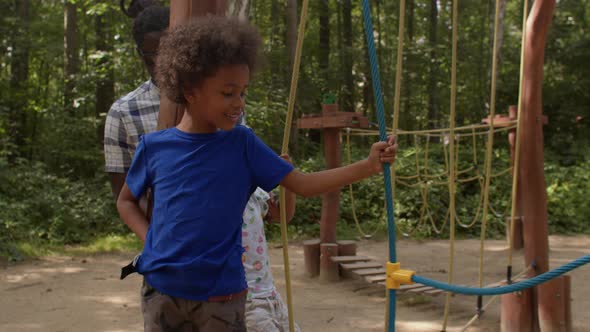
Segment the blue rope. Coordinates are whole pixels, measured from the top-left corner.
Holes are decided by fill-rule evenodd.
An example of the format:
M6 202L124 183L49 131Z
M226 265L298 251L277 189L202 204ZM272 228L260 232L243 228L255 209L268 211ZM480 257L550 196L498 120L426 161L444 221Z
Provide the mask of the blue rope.
M364 26L368 48L374 94L376 102L379 127L380 141L387 141L386 127L384 113L383 97L382 95L378 63L376 56L373 34L370 5L368 0L363 0L362 5L362 9L364 20ZM389 239L389 250L390 262L397 262L396 255L396 247L395 243L396 237L396 232L395 228L391 182L390 164L383 164L383 170L388 221ZM395 332L396 308L396 293L394 289L389 289L389 296L388 331Z
M550 280L590 262L590 255L586 255L555 269L544 273L532 278L510 285L494 288L481 288L458 286L445 283L415 275L412 277L412 281L422 284L454 293L468 295L497 295L515 292L530 288Z

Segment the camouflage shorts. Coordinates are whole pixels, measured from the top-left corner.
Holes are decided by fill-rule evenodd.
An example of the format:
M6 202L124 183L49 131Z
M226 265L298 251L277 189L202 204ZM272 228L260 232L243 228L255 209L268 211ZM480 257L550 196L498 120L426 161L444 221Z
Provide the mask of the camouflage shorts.
M246 298L245 296L228 301L222 302L194 301L170 296L160 293L144 281L141 291L141 298L145 332L245 332L246 328L244 315Z

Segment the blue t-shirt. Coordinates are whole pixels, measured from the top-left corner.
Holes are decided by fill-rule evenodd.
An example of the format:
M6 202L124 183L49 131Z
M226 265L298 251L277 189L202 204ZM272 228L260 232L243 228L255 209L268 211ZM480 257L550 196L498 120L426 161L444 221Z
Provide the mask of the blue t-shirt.
M139 198L149 186L153 189L154 204L152 217L143 251L137 265L138 272L144 275L148 283L162 293L191 300L204 301L210 297L237 293L247 288L241 257L243 252L241 237L242 214L250 196L257 186L269 192L289 173L293 170L293 166L281 159L246 127L236 126L233 130L204 134L191 134L172 128L145 135L141 139L127 176L126 183L135 197Z

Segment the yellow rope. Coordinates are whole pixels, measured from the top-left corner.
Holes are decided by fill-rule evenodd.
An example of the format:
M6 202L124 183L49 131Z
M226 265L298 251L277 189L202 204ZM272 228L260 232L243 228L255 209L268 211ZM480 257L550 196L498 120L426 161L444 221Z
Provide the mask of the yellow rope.
M496 77L498 44L499 22L500 4L500 0L496 0L495 13L493 52L492 61L492 74L490 98L490 118L486 151L485 170L486 174L484 188L485 186L483 214L481 229L479 272L479 287L483 287L484 280L483 279L484 251L485 247L484 242L486 238L486 231L489 202L489 191L491 179L492 153L494 137L493 131L494 126L496 95L496 86L497 82Z
M448 128L444 128L424 130L405 130L397 128L395 133L398 135L416 135L440 137L444 136L451 130ZM477 135L486 134L489 128L489 124L473 124L454 128L455 132L464 131L471 131L474 129L485 129L486 131L482 132L478 132ZM495 127L494 132L497 132L509 130L515 128L518 120L516 120L506 122L506 127L496 128ZM355 133L378 134L378 130L374 129L358 128L351 128L350 130ZM387 133L393 133L392 128L387 128ZM470 134L463 133L462 136L469 136ZM435 135L437 134L443 134L441 135Z
M452 37L452 57L451 80L450 120L449 135L449 172L450 222L450 249L448 283L452 285L454 272L454 253L455 231L455 175L453 171L455 168L455 157L454 153L455 137L456 87L456 73L457 51L457 34L458 26L457 22L458 12L458 0L453 0ZM443 322L442 331L446 330L450 308L451 293L447 293L446 297Z
M308 0L303 0L295 54L288 106L285 124L282 146L282 154L288 153L288 149L290 138L290 134L292 123L292 119L294 110L301 57L305 29L305 25L308 8ZM294 327L293 306L288 248L287 232L286 209L285 188L280 186L280 215L281 239L283 250L285 276L289 324L289 328L290 332L294 332Z
M351 208L354 221L358 231L364 238L370 238L377 232L378 228L376 228L372 234L365 233L362 228L358 219L356 212L356 207L353 190L353 185L349 183L349 191ZM352 164L351 157L350 131L347 131L346 139L347 153L347 163Z
M521 139L519 139L524 129L522 125L522 116L524 80L523 81L524 71L525 52L526 32L527 28L526 23L528 15L528 0L524 0L523 11L523 23L522 27L521 50L520 77L517 119L516 144L515 149L513 171L513 179L511 197L512 197L511 210L511 215L508 236L509 247L508 254L508 265L512 267L513 253L513 243L512 234L514 234L514 229L517 198L517 190L521 144Z

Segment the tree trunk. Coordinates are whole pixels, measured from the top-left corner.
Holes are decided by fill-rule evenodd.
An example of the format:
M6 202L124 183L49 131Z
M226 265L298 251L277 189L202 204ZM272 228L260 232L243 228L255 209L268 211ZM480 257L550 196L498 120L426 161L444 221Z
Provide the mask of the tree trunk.
M344 87L342 92L342 96L340 101L342 105L342 110L351 112L355 110L354 99L354 87L352 47L352 37L351 0L342 0L342 15L343 23L342 21L343 31L343 60L344 82Z
M287 73L283 76L287 79L286 86L290 86L295 58L298 35L298 4L297 0L288 0L285 10L286 30L286 47L289 64ZM299 138L299 131L296 124L296 119L300 118L301 114L296 102L293 112L293 124L291 130L291 136L289 149L293 155L299 151L299 146L298 142ZM295 98L300 98L301 94Z
M17 20L12 42L12 51L11 66L10 87L12 98L9 114L9 139L14 148L9 148L9 162L14 162L18 157L23 156L25 131L27 116L26 108L27 94L27 84L29 69L29 51L30 47L28 38L30 4L29 0L16 1L15 7Z
M499 21L498 23L499 27L498 31L497 50L496 54L497 58L497 64L495 73L491 73L492 69L493 71L491 64L489 67L489 72L488 76L491 80L494 75L497 80L501 66L502 58L502 50L504 30L504 21L506 5L506 0L500 0ZM493 53L494 34L494 30L495 12L490 13L492 17L491 21L490 40L490 44L489 48ZM500 88L499 87L498 81L496 81L496 89ZM492 2L495 3L495 1Z
M428 122L431 128L436 128L438 124L437 120L439 115L437 92L438 67L437 56L437 51L438 37L437 33L438 27L438 8L437 0L430 0L429 44L430 48L429 76L428 89L429 93L428 100L429 109L428 110Z
M288 67L292 68L294 62L296 45L297 41L297 34L298 26L297 28L298 18L298 7L297 0L287 0L286 12L286 16L287 34L286 32L288 57L290 66Z
M234 0L232 1L228 1L227 10L227 15L230 16L234 16L239 18L242 20L249 20L251 1L249 0Z
M329 12L329 5L328 0L318 0L319 10L319 47L318 51L319 65L322 78L324 82L325 91L330 91L329 68L330 44L330 29L329 25L330 21Z
M111 105L114 101L114 80L113 65L111 61L112 53L112 44L108 27L108 18L110 11L95 16L96 51L101 54L95 68L98 73L95 90L95 97L96 101L95 108L95 115L97 122L101 124L97 126L96 131L97 139L102 143L104 131L103 121L99 121L108 111Z
M400 123L403 124L403 129L412 130L414 121L411 120L415 118L415 114L412 114L412 85L410 73L413 71L413 57L414 25L414 9L415 7L414 0L408 0L406 9L407 25L407 45L406 49L408 53L404 60L405 64L405 68L403 75L403 96L402 100L404 104L403 111L400 115L405 115L400 118Z
M64 110L72 114L74 106L73 103L74 96L75 80L78 70L78 59L77 52L78 46L76 40L77 16L77 9L76 4L66 0L64 8Z
M271 49L275 49L280 41L279 29L280 25L279 24L280 14L279 5L277 0L272 0L270 6L270 10L271 32L269 40L270 45ZM280 65L280 61L271 61L270 64L271 73L270 74L270 81L271 85L269 91L269 92L274 90L277 82L281 82L282 76L283 71Z

